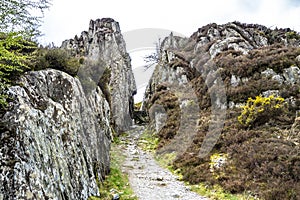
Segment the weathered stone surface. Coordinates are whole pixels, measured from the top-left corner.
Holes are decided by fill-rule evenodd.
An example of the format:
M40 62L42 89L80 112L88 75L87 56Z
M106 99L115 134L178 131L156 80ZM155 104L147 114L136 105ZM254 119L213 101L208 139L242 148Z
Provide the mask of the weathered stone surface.
M293 124L287 139L293 141L296 145L300 145L300 117L297 115L295 119L295 122Z
M291 67L284 69L283 76L285 79L287 83L292 84L299 84L300 82L300 71L299 67L295 66L291 66Z
M266 200L276 196L282 199L290 198L290 191L293 191L293 198L299 198L299 162L288 162L299 154L299 117L296 113L300 106L299 85L299 42L299 35L289 29L270 29L260 25L244 24L234 22L222 25L210 24L199 29L189 38L178 38L171 35L162 42L160 58L145 93L143 109L149 113L151 121L149 128L159 137L159 141L157 153L176 153L176 158L173 163L174 169L181 169L186 181L198 183L204 180L213 184L217 182L224 187L235 193L239 190L240 193L250 190ZM261 95L267 97L271 95L280 96L284 99L286 108L283 112L272 115L268 113L259 119L264 122L247 128L242 127L237 118L244 111L239 107L250 99ZM212 156L216 151L220 155L229 155L228 160L229 164L226 170L220 168L216 171L208 171L212 165ZM277 172L269 173L269 169L281 169ZM282 157L286 160L269 159L271 156L277 158ZM231 167L234 162L235 170L225 171ZM157 104L161 105L162 109L153 109ZM294 38L287 37L292 34L296 34ZM167 115L167 119L160 117L164 114ZM256 166L252 166L253 162L257 162ZM179 109L174 109L179 104ZM246 188L247 184L252 185ZM221 180L223 175L225 180ZM282 174L286 175L283 179ZM229 188L228 183L232 184ZM154 116L151 115L154 110ZM288 184L285 180L289 180Z
M82 32L80 37L76 36L72 39L64 41L61 48L71 49L77 56L83 56L85 59L85 64L94 63L98 64L97 68L102 68L99 75L100 77L107 66L110 70L111 74L109 85L111 96L111 106L113 123L114 123L116 131L119 132L126 130L132 125L133 96L136 92L136 86L133 74L129 55L126 51L126 47L125 42L121 34L119 23L110 18L102 18L104 19L90 20L89 30Z
M11 108L3 117L1 123L2 127L0 149L0 199L86 199L91 195L99 195L98 188L96 182L96 177L101 178L109 169L109 153L111 137L110 118L110 110L108 102L103 98L101 90L97 88L86 98L79 80L57 70L43 70L45 71L30 72L21 78L19 86L10 87L9 94L15 100L9 104Z
M17 85L9 88L9 94L12 100L9 106L9 110L0 118L0 199L87 199L90 195L100 196L96 180L101 180L108 173L110 162L109 153L112 136L112 126L118 132L128 129L132 124L133 96L136 91L135 81L132 72L129 55L126 51L125 44L121 34L119 24L112 19L106 18L90 22L89 30L71 40L63 41L62 48L70 49L74 56L80 56L82 65L78 72L84 72L88 69L91 76L83 80L94 80L92 87L82 81L82 74L78 74L79 79L74 78L63 72L51 69L27 73L21 77Z
M282 73L278 74L273 70L269 68L262 72L261 71L262 75L263 75L268 78L269 77L271 77L271 79L276 81L281 84L283 84L282 83L291 85L294 84L299 84L300 82L300 71L299 67L295 66L291 66L289 67L284 69Z
M197 76L201 76L205 81L205 85L209 88L221 87L223 83L220 79L220 71L224 70L216 65L217 56L224 52L229 51L243 55L247 55L249 51L277 43L282 43L286 45L295 46L299 45L299 40L288 40L285 35L290 29L281 29L271 30L264 26L255 24L244 24L237 22L233 22L222 25L210 24L198 29L190 38L183 38L171 35L163 40L161 47L161 57L151 78L145 92L144 104L144 109L146 109L147 103L155 93L158 86L164 84L174 88L190 84L190 80ZM281 74L277 74L271 68L261 72L263 76L271 78L279 83L292 84L298 83L299 69L297 66L291 66L285 69ZM232 74L230 78L231 86L236 87L241 83L246 84L251 77L240 77L236 74ZM215 98L212 103L218 107L222 107L222 100ZM296 59L299 60L299 55Z

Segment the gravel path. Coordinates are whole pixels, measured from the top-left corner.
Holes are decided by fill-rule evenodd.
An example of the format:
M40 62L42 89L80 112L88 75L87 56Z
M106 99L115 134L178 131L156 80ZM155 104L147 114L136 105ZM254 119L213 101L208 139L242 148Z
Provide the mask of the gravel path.
M127 173L129 177L129 181L135 193L140 200L176 200L180 199L185 200L209 200L206 198L202 197L195 193L191 191L185 186L183 182L178 181L176 176L175 176L166 169L163 168L157 164L152 155L149 154L138 148L137 143L139 135L143 132L143 127L139 126L135 126L132 131L128 131L129 135L125 138L122 138L127 141L124 147L124 152L126 156L126 159L122 166L122 170Z

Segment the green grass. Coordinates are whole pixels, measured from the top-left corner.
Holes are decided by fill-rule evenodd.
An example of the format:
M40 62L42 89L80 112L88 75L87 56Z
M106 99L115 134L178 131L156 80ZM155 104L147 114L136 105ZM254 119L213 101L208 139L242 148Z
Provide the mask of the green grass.
M258 200L258 198L255 198L253 195L245 193L243 194L232 194L227 192L222 189L222 187L216 185L214 186L209 186L202 183L201 183L197 185L191 185L187 182L183 182L190 187L191 191L193 191L197 193L202 196L210 198L212 200ZM175 159L177 154L173 153L167 153L169 154L157 155L156 154L155 158L160 165L165 168L166 168L178 177L179 178L177 179L182 181L183 177L181 173L181 169L178 169L174 170L172 163Z
M216 186L209 186L202 183L201 184L195 185L190 185L191 191L193 191L199 194L199 195L207 197L211 199L212 200L258 200L258 198L254 197L251 193L237 194L231 194L225 191L219 186L215 185Z
M155 159L159 164L161 166L168 169L175 174L178 175L174 169L173 170L172 164L176 157L176 154L174 153L167 153L163 154L155 155Z
M103 183L100 184L100 196L102 197L91 197L87 200L111 200L113 191L114 191L120 195L120 200L137 200L137 198L134 193L130 186L129 182L128 177L126 174L122 173L121 166L121 165L125 158L117 144L112 144L111 155L111 164L110 173L106 178Z
M153 133L147 130L145 130L140 137L138 142L138 146L143 150L149 152L154 153L157 147L159 142L159 138Z

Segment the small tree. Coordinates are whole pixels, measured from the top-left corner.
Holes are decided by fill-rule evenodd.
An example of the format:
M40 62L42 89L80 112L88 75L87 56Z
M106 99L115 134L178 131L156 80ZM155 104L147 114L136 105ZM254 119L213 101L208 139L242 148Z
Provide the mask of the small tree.
M159 37L158 42L155 43L155 52L154 52L151 54L144 57L144 61L146 62L145 69L146 70L152 66L154 64L158 63L161 55L160 56L160 51L161 41Z
M40 33L38 29L41 23L41 19L43 18L43 11L48 8L49 8L51 0L0 0L0 31L8 33L9 32L21 32L24 34L32 36L39 35Z
M50 4L50 0L1 0L0 3L0 109L3 110L7 104L7 98L6 89L11 83L12 78L27 70L31 67L31 61L35 58L33 52L37 47L36 43L32 42L32 38L40 34L38 28L41 22L42 15L44 9L48 8ZM40 11L41 16L36 12Z
M270 118L275 116L282 112L285 104L284 98L280 97L274 97L274 95L272 95L268 97L257 96L255 99L249 98L244 106L240 107L243 109L241 113L242 114L238 116L238 119L239 123L247 127L250 127L257 123L261 124L265 123L270 120Z
M25 39L21 36L16 33L10 33L8 34L0 33L0 90L0 108L3 109L7 104L7 96L5 91L10 84L13 79L25 70L29 70L33 59L34 59L33 53L36 48L36 44Z

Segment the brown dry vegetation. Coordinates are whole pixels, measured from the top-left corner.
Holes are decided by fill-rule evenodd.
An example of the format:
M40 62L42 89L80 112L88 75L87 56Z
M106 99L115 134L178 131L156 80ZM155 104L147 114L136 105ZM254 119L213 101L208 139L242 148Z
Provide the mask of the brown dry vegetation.
M149 108L153 105L155 104L163 106L167 115L167 120L164 125L161 129L158 134L159 139L160 137L160 142L158 146L160 147L164 145L175 136L179 128L180 110L178 102L178 98L173 94L167 90L167 87L162 84L162 85L157 86L156 92L153 96L150 101L150 103L148 106Z
M283 69L287 68L293 65L298 66L300 63L297 62L295 58L300 54L300 48L290 47L286 47L278 44L266 47L250 51L248 55L241 55L231 49L222 53L217 57L216 62L217 66L221 69L221 75L225 83L228 87L227 92L227 97L229 101L239 102L243 102L249 98L249 96L253 98L259 94L264 91L271 90L280 90L281 94L284 98L291 96L293 94L284 94L288 92L286 91L297 90L292 92L295 96L299 94L294 93L300 90L298 85L281 85L277 82L267 77L262 77L261 72L267 69L267 68L272 69L277 73L282 73ZM242 83L235 87L229 87L230 83L230 79L233 74L241 78L246 77L250 80L246 83Z
M300 86L296 84L281 84L266 77L262 77L261 72L269 68L273 69L276 73L281 73L284 69L292 65L299 66L295 58L300 54L300 48L287 47L278 44L251 51L248 55L243 55L230 49L217 56L215 62L220 71L223 80L225 84L228 102L243 103L250 97L254 98L266 90L279 90L279 95L286 99L294 97L294 103L289 102L284 112L280 113L276 116L265 116L265 123L257 123L251 129L241 126L237 119L241 112L241 108L232 108L227 110L227 118L220 138L211 153L203 159L196 156L208 131L211 101L208 88L204 80L200 75L193 77L191 81L198 97L199 106L201 110L200 117L208 120L202 120L197 135L193 138L193 143L184 154L177 157L173 164L175 169L180 168L183 175L183 179L193 184L203 182L220 185L225 189L233 193L240 193L248 190L264 199L300 199L300 147L297 143L299 135L291 135L296 113L300 105ZM176 97L169 92L166 87L162 87L152 96L151 103L161 103L167 111L168 121L158 134L160 138L160 147L167 143L177 132L179 124L180 112ZM227 153L229 158L225 166L218 169L212 173L210 169L210 156L215 153ZM238 86L233 87L230 82L231 75L248 78L247 82L241 81Z

